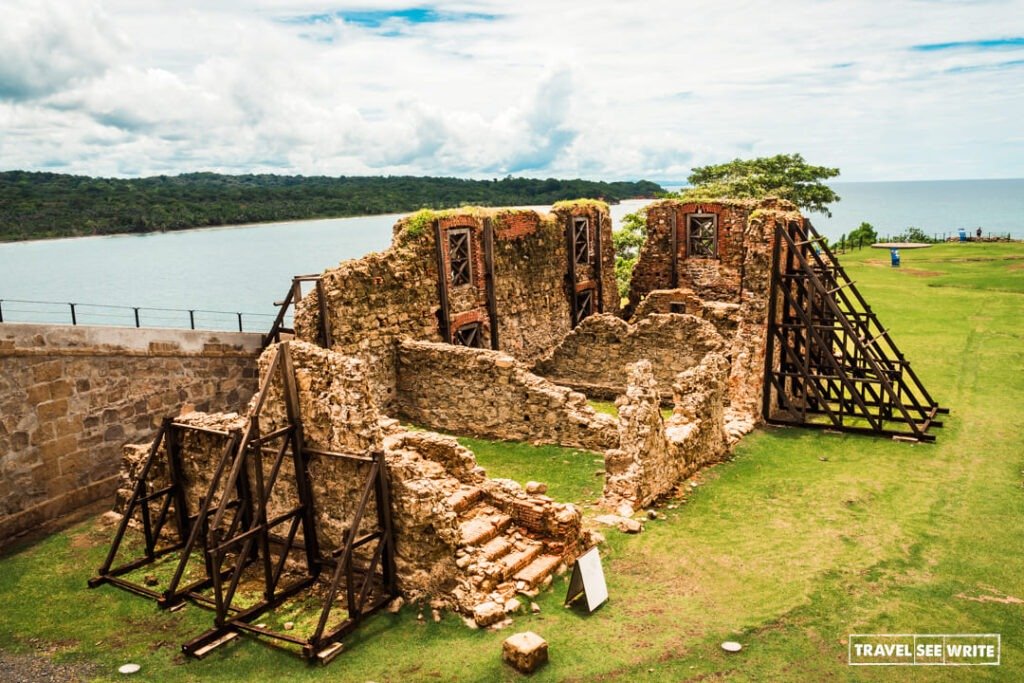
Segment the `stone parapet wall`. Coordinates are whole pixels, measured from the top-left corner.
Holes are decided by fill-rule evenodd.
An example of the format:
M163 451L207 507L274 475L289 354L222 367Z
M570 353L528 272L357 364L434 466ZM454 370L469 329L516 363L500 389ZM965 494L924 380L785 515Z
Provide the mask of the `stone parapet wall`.
M260 335L231 333L123 328L102 328L4 323L0 327L0 542L78 507L111 495L116 488L123 443L150 439L164 416L177 415L184 403L203 408L241 408L255 390Z
M614 418L596 413L588 404L584 395L560 386L532 373L524 363L500 352L404 339L400 342L398 352L398 414L411 422L431 428L467 435L561 445L599 450L614 446L617 440Z
M608 315L593 316L585 320L564 338L560 344L535 364L534 372L549 379L554 383L572 388L598 398L613 398L625 392L628 381L628 368L641 359L649 360L661 400L667 404L672 400L672 385L677 374L700 363L706 354L713 352L725 352L727 344L710 322L690 314L656 313L641 319L635 324L629 324L619 318Z

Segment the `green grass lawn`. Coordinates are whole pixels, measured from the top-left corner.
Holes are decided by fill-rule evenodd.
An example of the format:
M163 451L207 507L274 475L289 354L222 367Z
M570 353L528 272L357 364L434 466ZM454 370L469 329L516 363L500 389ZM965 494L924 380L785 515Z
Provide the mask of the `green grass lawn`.
M84 581L100 563L109 534L92 520L16 550L0 561L0 647L8 652L41 652L59 662L89 662L98 681L119 679L115 666L131 660L144 666L136 680L185 681L281 680L406 681L512 681L522 678L500 663L500 642L512 632L531 629L550 641L551 662L531 679L539 681L649 680L797 681L802 680L1023 680L1024 669L1024 338L1024 246L955 244L902 252L903 268L887 267L887 253L868 249L843 256L846 267L934 396L952 410L934 446L792 429L758 430L739 443L733 460L700 473L698 488L638 536L609 531L602 551L611 599L591 616L562 608L564 580L539 597L540 614L519 616L512 628L501 632L471 631L450 614L439 624L417 622L415 609L376 616L345 644L348 650L327 668L308 667L288 654L251 642L235 642L202 661L183 660L178 645L210 626L210 612L191 606L172 615L113 587L86 590ZM847 634L876 633L1002 633L1001 667L847 667ZM491 476L547 481L555 499L590 502L601 493L600 464L590 452L465 440ZM729 656L718 648L722 640L740 640L745 650Z

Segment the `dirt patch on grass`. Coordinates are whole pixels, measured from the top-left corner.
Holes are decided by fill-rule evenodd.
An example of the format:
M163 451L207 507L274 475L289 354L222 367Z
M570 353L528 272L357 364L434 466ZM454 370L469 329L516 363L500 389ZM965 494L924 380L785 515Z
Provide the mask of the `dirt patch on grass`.
M16 654L0 651L0 680L30 683L39 682L62 682L75 683L93 678L98 672L98 667L92 664L78 663L55 663L49 657L34 653Z
M960 593L954 596L959 599L985 603L1016 604L1024 604L1024 599L1019 598L1005 593L989 586L981 586L981 589L987 593L973 596Z
M900 268L899 271L915 277L934 277L948 274L941 271L934 271L910 268ZM862 262L866 265L877 267L891 267L890 262L876 259L867 259Z

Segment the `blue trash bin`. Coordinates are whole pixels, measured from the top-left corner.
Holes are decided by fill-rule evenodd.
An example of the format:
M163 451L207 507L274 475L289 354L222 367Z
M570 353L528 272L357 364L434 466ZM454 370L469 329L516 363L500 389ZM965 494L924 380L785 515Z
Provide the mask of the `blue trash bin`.
M959 241L962 242L966 242L967 240L967 236L966 231L963 227L958 230L959 236Z
M892 267L900 267L900 259L899 250L896 248L890 248L891 263Z

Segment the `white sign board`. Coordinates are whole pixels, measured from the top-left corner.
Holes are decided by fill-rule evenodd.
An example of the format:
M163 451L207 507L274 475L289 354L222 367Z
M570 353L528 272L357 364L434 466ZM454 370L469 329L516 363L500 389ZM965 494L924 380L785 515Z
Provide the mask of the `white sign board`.
M581 595L585 596L588 611L591 612L608 600L608 591L598 550L596 546L580 556L575 562L565 603L569 604L573 602Z

